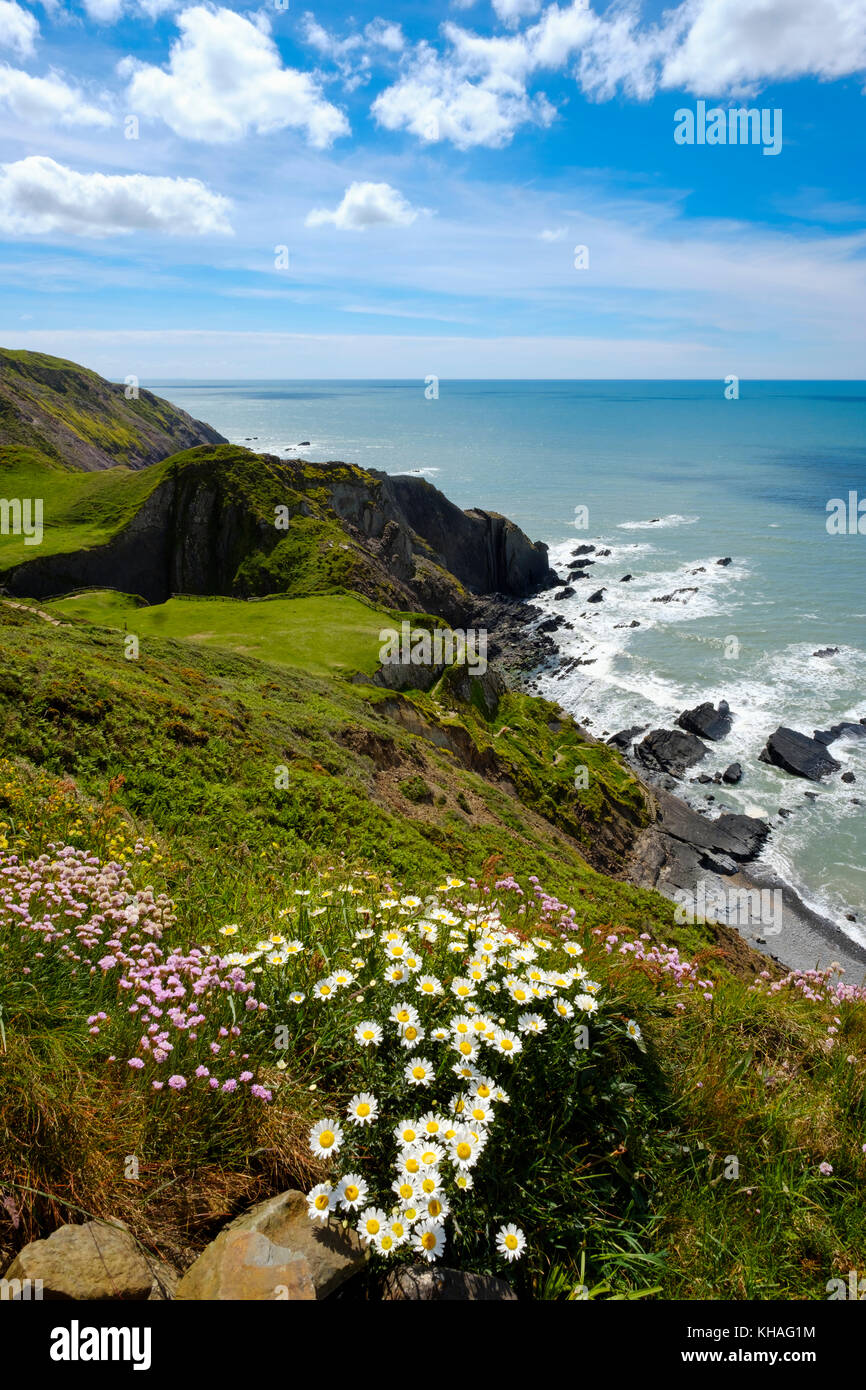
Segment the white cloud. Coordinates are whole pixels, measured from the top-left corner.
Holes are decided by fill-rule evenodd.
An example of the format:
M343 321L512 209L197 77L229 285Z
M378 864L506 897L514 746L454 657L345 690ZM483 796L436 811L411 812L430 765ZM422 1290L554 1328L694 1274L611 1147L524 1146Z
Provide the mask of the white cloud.
M112 116L88 103L81 92L67 85L56 72L46 78L33 76L4 64L0 68L0 107L5 107L22 125L51 126L60 125L66 127L79 125L104 127L113 124Z
M180 136L213 144L239 140L252 131L265 134L291 127L303 130L310 145L322 149L350 130L344 114L324 98L317 82L307 73L284 67L264 15L254 23L231 10L197 5L182 12L177 21L182 36L172 44L167 69L125 58L118 70L130 79L128 99L132 111L160 118Z
M0 0L0 46L10 49L22 58L30 56L34 52L36 39L39 34L39 25L34 15L12 0Z
M462 62L445 61L426 42L420 45L401 79L378 95L371 108L377 122L390 130L406 129L427 141L449 140L462 150L477 145L497 148L508 144L517 128L525 124L548 125L556 113L542 94L531 99L523 84L522 75L515 74L512 61L511 42L518 48L519 40L490 40L502 46L498 62L487 62L481 82L470 81L473 72L485 68L485 58L479 63L478 55L468 51Z
M231 235L228 199L213 193L200 180L139 175L82 174L43 156L32 156L0 167L0 230L14 236L55 232L96 237L151 230L181 236Z
M866 69L866 6L862 0L700 0L684 42L666 59L661 85L715 94L770 80L779 80L811 75L833 80Z
M346 189L342 202L332 211L325 209L313 209L304 221L307 227L316 227L330 223L340 230L361 230L374 225L408 226L414 222L422 210L412 207L400 192L386 183L354 182Z
M509 143L518 129L530 123L548 125L556 114L544 95L530 92L531 83L543 72L570 69L583 92L592 99L609 100L619 92L638 100L648 100L660 89L683 88L705 96L738 95L772 81L808 76L833 79L866 71L866 0L687 0L664 12L657 23L643 23L638 0L622 0L598 14L587 0L573 0L569 5L547 4L533 24L520 28L522 20L541 9L536 0L493 0L499 19L515 32L480 36L450 22L443 24L444 51L424 41L404 55L399 78L378 96L371 109L376 120L388 129L406 129L425 140L448 139L462 149L477 145L500 147Z
M543 229L539 234L539 239L551 243L561 241L565 236L568 230L564 227L560 227L555 229Z
M509 25L515 25L524 17L537 13L541 6L541 0L492 0L494 10L503 22Z

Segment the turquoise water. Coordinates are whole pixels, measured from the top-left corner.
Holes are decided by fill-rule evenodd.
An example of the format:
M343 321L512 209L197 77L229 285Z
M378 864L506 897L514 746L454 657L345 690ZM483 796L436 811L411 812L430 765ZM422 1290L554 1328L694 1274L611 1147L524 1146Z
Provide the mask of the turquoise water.
M853 492L866 499L866 382L742 382L738 400L726 400L723 382L440 382L438 399L426 399L424 382L145 383L237 442L265 451L319 461L344 460L390 472L420 471L457 503L502 511L551 548L551 560L560 564L578 542L610 547L612 556L595 564L583 594L605 585L604 602L587 606L581 592L561 603L541 602L576 625L560 639L565 650L593 662L562 680L542 676L541 687L601 735L631 723L669 726L678 711L703 699L727 697L735 716L733 731L698 769L711 772L737 758L746 775L737 789L708 788L718 805L767 816L775 828L765 858L860 941L866 939L866 740L834 743L830 752L858 779L852 787L835 777L817 788L756 761L767 735L781 722L808 733L840 720L866 718L866 535L829 535L826 502ZM575 507L588 507L588 528L575 529ZM819 659L813 651L838 645L839 654ZM666 604L652 599L695 586ZM777 817L780 806L795 811L786 821ZM856 911L857 925L844 920L845 910Z

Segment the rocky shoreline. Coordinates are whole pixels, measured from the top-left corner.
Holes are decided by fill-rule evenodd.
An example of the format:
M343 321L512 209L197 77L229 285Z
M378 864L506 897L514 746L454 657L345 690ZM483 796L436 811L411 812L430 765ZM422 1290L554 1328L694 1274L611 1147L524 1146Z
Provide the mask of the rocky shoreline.
M655 806L656 820L638 838L625 869L625 876L638 886L652 888L688 909L688 903L713 903L714 919L736 930L746 943L785 969L803 971L839 966L850 984L866 981L866 948L858 944L833 921L807 904L798 891L761 860L761 850L773 831L769 823L758 818L723 812L713 819L687 801L682 784L683 773L700 763L707 751L704 740L719 741L731 731L731 712L724 700L716 707L709 702L681 713L673 730L636 726L615 733L605 741L621 750ZM509 681L533 693L540 670L569 667L580 658L562 656L553 633L574 626L561 617L550 618L533 602L495 594L479 600L471 611L473 625L488 627L488 654ZM782 727L770 734L762 758L792 775L815 781L840 767L826 746L843 734L866 733L866 718L858 726L836 725L811 737ZM734 759L723 773L697 775L699 784L735 784L742 777L742 765ZM586 577L576 551L576 574Z

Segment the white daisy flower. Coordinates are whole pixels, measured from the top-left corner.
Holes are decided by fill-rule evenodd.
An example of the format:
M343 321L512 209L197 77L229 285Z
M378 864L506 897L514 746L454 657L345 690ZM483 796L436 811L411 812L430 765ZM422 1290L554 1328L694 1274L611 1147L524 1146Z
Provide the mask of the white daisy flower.
M380 1026L375 1021L365 1021L360 1023L355 1027L354 1034L355 1040L362 1046L378 1046L382 1039L383 1034Z
M567 1020L573 1018L574 1014L574 1010L570 1002L561 996L558 996L553 999L553 1006L554 1010L559 1017Z
M404 1075L407 1081L412 1085L424 1087L429 1086L434 1076L434 1069L429 1060L423 1057L416 1057L409 1062L404 1069Z
M350 1121L357 1126L364 1126L374 1123L378 1116L378 1102L375 1096L369 1093L358 1093L352 1097L349 1103L347 1114Z
M361 1214L356 1229L364 1245L378 1244L379 1240L388 1232L388 1214L376 1207L368 1207Z
M312 1188L307 1195L308 1210L309 1218L315 1221L326 1222L331 1212L336 1209L337 1201L337 1194L333 1189L330 1183L322 1183Z
M404 1208L415 1204L418 1199L417 1188L411 1176L406 1174L401 1174L392 1184L392 1189L398 1197Z
M418 1026L419 1022L419 1015L417 1010L410 1004L402 1000L400 1003L394 1004L391 1008L389 1015L391 1020L401 1026L410 1024Z
M405 1147L414 1145L421 1137L420 1129L420 1125L410 1120L403 1120L394 1127L393 1133L399 1145Z
M413 1232L413 1244L415 1248L429 1263L438 1259L444 1251L445 1243L445 1234L444 1227L437 1222L427 1219L418 1223Z
M635 1040L640 1040L642 1036L641 1031L635 1020L629 1019L626 1024L626 1030L631 1038Z
M290 1002L297 1005L302 1004L306 998L305 992L298 990L290 992L289 997Z
M416 982L415 987L419 993L429 996L443 995L443 988L441 982L433 975L426 974L419 977Z
M498 1029L496 1033L494 1047L502 1055L513 1061L516 1056L522 1049L523 1044L517 1035L505 1029Z
M366 1201L368 1190L368 1185L360 1174L350 1173L343 1176L337 1190L338 1199L341 1206L346 1210L356 1210Z
M309 1138L310 1147L313 1153L321 1157L326 1157L338 1153L343 1142L344 1136L341 1126L336 1120L325 1119L318 1122L311 1127Z
M580 1010L589 1014L596 1012L598 1008L598 1004L591 994L581 994L576 997L575 1002L575 1006Z
M541 1015L536 1013L524 1013L518 1016L518 1031L523 1034L539 1034L546 1031L547 1023Z
M316 998L324 1002L328 1002L335 996L337 989L332 977L328 976L315 984L313 988L313 993Z
M496 1244L498 1252L507 1260L511 1262L521 1257L526 1245L526 1239L523 1231L513 1223L509 1223L500 1228L496 1236Z

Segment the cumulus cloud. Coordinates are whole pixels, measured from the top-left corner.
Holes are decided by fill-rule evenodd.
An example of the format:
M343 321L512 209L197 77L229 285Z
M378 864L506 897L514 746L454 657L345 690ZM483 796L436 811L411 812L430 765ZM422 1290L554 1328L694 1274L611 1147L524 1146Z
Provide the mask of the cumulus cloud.
M811 76L829 80L866 71L866 3L862 0L683 0L654 23L645 23L637 0L623 0L598 14L587 0L542 6L534 0L493 0L498 18L513 32L480 36L452 22L443 25L443 51L424 41L404 53L399 76L372 104L373 117L388 129L405 129L426 140L448 139L462 149L475 145L504 146L523 125L550 123L556 113L542 93L532 94L532 84L545 72L571 71L584 94L595 100L609 100L618 93L646 101L661 89L685 89L704 96L738 95L772 81Z
M542 93L531 98L523 85L522 76L511 72L508 51L503 50L504 61L489 63L479 82L471 79L479 64L469 55L464 62L444 61L429 44L421 44L405 74L376 98L371 109L377 123L390 130L406 129L427 141L449 140L462 150L477 145L496 148L508 144L518 126L526 124L548 125L556 113ZM491 41L507 45L507 40Z
M44 156L33 156L0 166L0 230L12 236L55 233L98 237L143 231L182 236L231 235L232 229L228 219L229 202L196 179L93 173L81 173Z
M33 76L4 64L0 68L0 107L7 109L21 124L41 126L74 126L78 125L106 127L114 122L110 114L88 103L81 92L67 85L56 72L46 78Z
M718 93L769 80L781 80L810 75L832 80L866 69L866 6L862 0L700 0L683 42L670 54L664 66L663 86Z
M414 222L422 210L413 207L400 192L387 183L354 182L346 189L343 199L334 210L314 209L307 215L305 226L312 227L330 224L341 230L363 230L368 227L377 225L408 226Z
M0 46L10 49L20 57L26 58L34 52L36 40L39 34L39 25L34 15L12 0L0 0Z
M177 22L182 35L172 44L167 67L157 67L126 57L118 67L122 76L129 77L128 100L134 112L160 118L181 136L214 144L238 140L252 132L265 134L292 127L303 130L309 143L316 148L328 147L336 137L348 133L350 127L343 113L324 98L319 85L309 74L284 66L264 16L258 16L255 23L231 10L197 5L180 13Z

